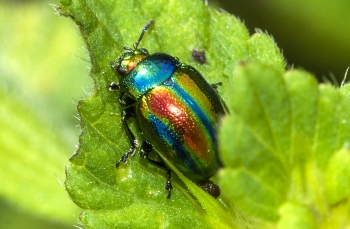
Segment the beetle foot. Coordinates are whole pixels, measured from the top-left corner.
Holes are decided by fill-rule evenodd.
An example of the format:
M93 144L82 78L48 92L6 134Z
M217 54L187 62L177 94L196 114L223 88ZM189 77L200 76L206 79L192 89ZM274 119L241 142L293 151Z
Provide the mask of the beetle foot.
M136 150L137 149L133 147L131 148L120 158L116 164L116 167L119 167L120 163L123 162L125 164L127 161L130 155L132 156L134 154Z
M167 199L170 199L171 197L171 190L168 190Z
M216 91L218 88L218 86L222 86L222 82L216 82L218 83L211 84L211 87L215 89Z
M114 62L110 62L110 65L112 69L117 70L117 64Z
M140 157L144 158L145 160L148 156L148 152L142 151L140 151Z
M165 190L169 191L168 192L167 198L171 198L171 190L173 189L172 184L170 178L171 180L171 170L167 170L166 178L167 178L166 184L165 186Z
M116 164L116 167L120 167L119 166L121 162L126 163L127 161L128 155L126 152L118 161Z
M119 89L120 88L118 83L112 82L111 84L107 85L107 86L110 92L111 91L115 91Z
M144 141L141 146L140 155L141 157L146 159L147 157L148 159L148 155L153 149L152 145L151 145L146 141Z

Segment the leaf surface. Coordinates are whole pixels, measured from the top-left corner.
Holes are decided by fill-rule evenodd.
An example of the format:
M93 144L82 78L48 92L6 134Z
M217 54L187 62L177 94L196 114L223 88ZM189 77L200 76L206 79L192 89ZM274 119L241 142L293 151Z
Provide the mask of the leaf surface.
M239 66L232 78L231 97L229 104L231 115L223 120L220 136L221 155L225 166L220 177L220 185L225 199L247 214L264 220L277 223L280 228L296 228L300 225L308 225L307 229L316 227L316 222L326 228L335 222L343 226L348 224L349 215L347 211L349 194L348 182L350 178L348 166L349 154L348 148L350 137L350 109L348 100L340 91L329 85L318 85L315 79L307 73L295 70L282 74L277 70L265 65L254 63Z

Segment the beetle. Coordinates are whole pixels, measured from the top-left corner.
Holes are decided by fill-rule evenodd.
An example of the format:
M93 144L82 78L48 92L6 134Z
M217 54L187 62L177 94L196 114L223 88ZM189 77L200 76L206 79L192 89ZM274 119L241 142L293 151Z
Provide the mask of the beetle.
M168 193L167 198L171 197L172 186L171 181L171 170L162 159L157 160L149 158L149 153L153 151L164 157L188 178L196 183L215 198L221 193L218 186L209 180L217 171L221 165L218 153L217 132L219 118L229 112L226 106L216 90L216 85L210 85L198 71L191 66L181 63L178 58L164 53L149 54L148 50L144 48L138 48L139 44L147 30L155 21L151 20L144 27L138 40L134 43L133 48L124 47L124 52L115 62L111 62L111 67L123 78L117 83L112 82L108 87L111 91L119 90L119 104L125 108L122 112L122 122L129 138L131 147L116 163L117 168L121 162L126 163L129 157L140 147L140 156L145 158L153 164L166 170L166 182L165 189ZM128 125L129 118L135 118L143 136L143 142L141 146Z

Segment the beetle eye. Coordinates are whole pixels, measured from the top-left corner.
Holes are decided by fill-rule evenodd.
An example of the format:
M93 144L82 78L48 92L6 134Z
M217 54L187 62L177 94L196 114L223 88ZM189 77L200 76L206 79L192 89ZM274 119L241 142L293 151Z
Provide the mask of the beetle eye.
M149 54L148 50L144 48L141 48L139 49L143 54L148 55L149 55Z
M119 65L116 70L117 70L117 71L121 76L125 76L127 72L127 69L123 66Z

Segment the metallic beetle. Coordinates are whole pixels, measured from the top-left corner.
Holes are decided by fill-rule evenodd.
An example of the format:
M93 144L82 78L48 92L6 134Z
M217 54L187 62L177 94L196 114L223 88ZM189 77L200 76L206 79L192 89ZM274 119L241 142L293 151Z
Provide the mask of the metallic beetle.
M220 166L217 138L217 127L219 118L228 112L225 104L216 91L216 85L210 85L197 70L190 66L180 63L177 58L164 53L149 54L147 50L138 46L146 31L153 22L152 19L143 29L140 37L134 45L133 49L126 47L124 52L118 59L116 63L111 62L111 67L123 77L118 84L112 83L108 86L110 90L120 90L119 101L125 108L122 113L122 121L129 136L131 147L117 163L117 168L121 162L125 163L130 155L134 154L139 146L138 141L128 125L127 120L132 117L136 118L144 139L140 151L140 155L159 167L164 168L167 172L167 180L165 188L168 192L168 199L171 195L171 171L162 160L149 159L148 155L153 149L164 157L182 173L216 198L220 193L219 187L209 180L217 171Z

